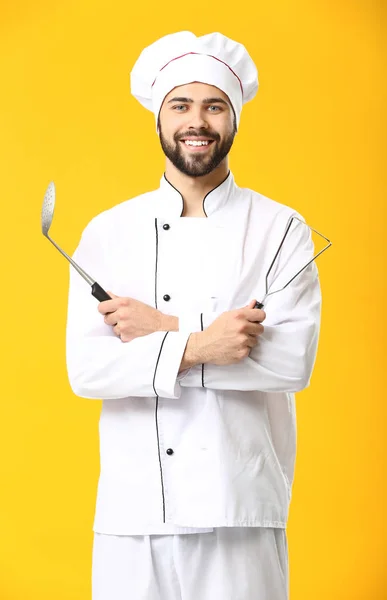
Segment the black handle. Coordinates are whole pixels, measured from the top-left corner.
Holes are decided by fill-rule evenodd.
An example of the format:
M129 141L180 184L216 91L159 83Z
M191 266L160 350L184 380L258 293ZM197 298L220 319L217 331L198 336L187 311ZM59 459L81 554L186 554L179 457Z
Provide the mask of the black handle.
M100 285L96 282L93 282L95 283L91 286L92 294L97 300L101 302L106 300L110 300L111 298Z
M254 307L255 308L262 309L264 305L261 303L257 301Z

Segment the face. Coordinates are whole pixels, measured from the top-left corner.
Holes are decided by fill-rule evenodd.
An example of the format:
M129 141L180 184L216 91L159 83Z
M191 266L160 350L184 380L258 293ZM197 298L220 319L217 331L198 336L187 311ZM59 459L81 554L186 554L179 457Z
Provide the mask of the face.
M161 108L158 122L161 146L166 156L180 172L192 177L200 177L208 174L216 168L226 157L232 146L236 131L236 122L234 113L227 95L219 89L210 85L196 82L174 88L166 97Z

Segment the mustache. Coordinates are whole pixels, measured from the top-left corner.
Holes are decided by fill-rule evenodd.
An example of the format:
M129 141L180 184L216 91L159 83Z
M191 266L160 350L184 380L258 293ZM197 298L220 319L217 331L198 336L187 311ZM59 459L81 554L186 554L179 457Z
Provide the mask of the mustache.
M174 135L174 139L175 141L179 141L188 137L199 137L209 139L209 140L220 141L220 135L215 132L211 132L207 131L201 132L189 131L191 132L186 132L183 134L176 134Z

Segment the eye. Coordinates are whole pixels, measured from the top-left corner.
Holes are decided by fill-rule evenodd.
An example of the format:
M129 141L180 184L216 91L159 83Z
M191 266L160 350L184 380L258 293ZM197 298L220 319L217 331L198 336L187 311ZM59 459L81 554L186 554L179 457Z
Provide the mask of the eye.
M179 109L185 109L186 107L186 105L174 105L172 108L178 112L182 112L184 111Z
M214 112L221 111L221 110L220 106L214 105L212 105L207 108L212 109L216 109L214 110L210 110L210 112Z

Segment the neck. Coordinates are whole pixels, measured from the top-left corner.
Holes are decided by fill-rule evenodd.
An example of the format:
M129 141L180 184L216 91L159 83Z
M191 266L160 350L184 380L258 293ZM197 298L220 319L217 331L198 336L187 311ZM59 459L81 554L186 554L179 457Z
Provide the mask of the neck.
M227 177L229 170L227 156L210 174L199 177L193 177L186 175L177 169L167 158L166 163L165 175L168 181L179 191L183 198L184 204L183 217L204 217L206 216L203 210L203 199L209 192L222 183Z

